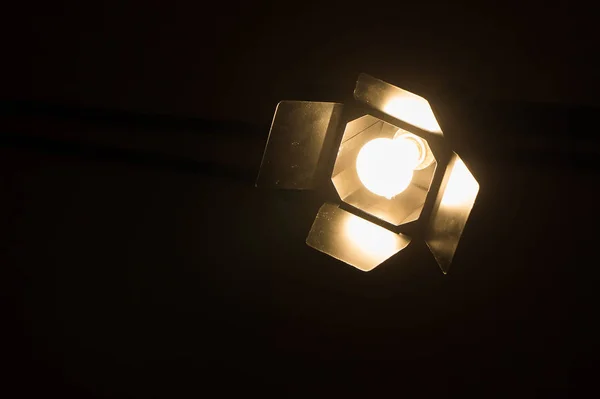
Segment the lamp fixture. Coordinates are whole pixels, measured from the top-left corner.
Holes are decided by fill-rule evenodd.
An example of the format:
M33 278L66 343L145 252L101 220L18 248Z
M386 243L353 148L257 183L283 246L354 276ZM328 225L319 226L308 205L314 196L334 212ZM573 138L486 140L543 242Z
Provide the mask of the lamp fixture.
M447 273L480 186L461 158L446 146L442 130L429 102L422 97L365 74L360 74L354 91L356 106L324 102L282 101L277 106L256 184L260 186L301 190L314 189L326 177L333 185L342 204L327 202L319 209L306 241L309 246L364 271L373 269L405 248L411 241L404 228L409 224L421 224L423 237L443 272Z

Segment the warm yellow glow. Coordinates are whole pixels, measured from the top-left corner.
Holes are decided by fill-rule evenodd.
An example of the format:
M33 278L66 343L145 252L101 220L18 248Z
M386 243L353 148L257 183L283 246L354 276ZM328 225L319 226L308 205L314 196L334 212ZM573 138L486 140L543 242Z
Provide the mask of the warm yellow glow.
M395 96L387 100L382 109L385 113L422 129L432 132L440 133L441 129L435 117L428 101L423 98L411 93L406 92L404 95Z
M471 206L479 190L479 185L464 163L460 158L456 158L456 159L444 192L442 197L441 206L458 207Z
M352 217L347 219L345 226L345 232L348 238L362 255L374 259L385 259L398 250L398 237L393 233L375 224L361 218L356 217Z
M356 164L357 173L362 184L370 191L377 195L390 199L402 192L409 186L413 176L413 171L421 159L421 150L416 141L400 137L399 139L379 138L373 139L365 144L358 153Z

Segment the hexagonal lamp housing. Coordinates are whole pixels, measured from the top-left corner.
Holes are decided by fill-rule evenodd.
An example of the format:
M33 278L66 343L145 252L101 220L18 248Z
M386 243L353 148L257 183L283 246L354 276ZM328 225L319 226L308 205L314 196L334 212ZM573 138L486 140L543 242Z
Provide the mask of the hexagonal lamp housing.
M306 240L310 247L364 271L371 271L407 247L412 239L406 234L410 229L406 224L420 220L414 226L422 227L421 235L443 272L447 273L479 191L479 184L463 160L445 144L444 135L431 106L425 98L365 74L360 74L353 95L361 110L339 103L296 101L281 101L276 109L256 183L258 187L300 190L316 189L321 182L330 179L343 204L325 202L318 211ZM423 212L426 203L431 205L427 212ZM370 111L361 111L365 105Z
M437 163L433 153L425 139L392 124L370 115L366 115L349 122L345 127L341 143L337 154L331 179L336 190L343 202L380 219L392 225L397 226L417 220L421 214L428 194L430 190ZM419 141L424 153L423 159L418 167L414 170L412 180L406 189L392 198L388 198L377 195L368 190L359 178L356 163L358 153L365 144L376 138L383 138L394 139L401 136L411 137Z

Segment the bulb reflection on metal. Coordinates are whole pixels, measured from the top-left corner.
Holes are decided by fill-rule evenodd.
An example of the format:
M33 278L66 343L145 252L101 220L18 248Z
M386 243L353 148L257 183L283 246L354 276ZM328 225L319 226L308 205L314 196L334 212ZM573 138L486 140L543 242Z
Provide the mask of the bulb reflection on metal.
M382 138L374 139L366 143L359 152L356 161L356 168L360 181L368 190L377 195L390 199L402 192L408 187L413 177L413 170L419 164L422 157L420 148L415 140L401 138L396 139Z
M331 203L325 203L319 210L308 235L306 242L309 246L344 262L362 271L367 272L372 270L403 249L410 243L410 238L402 234L398 234L385 228L361 218Z
M432 210L430 222L425 233L425 240L443 272L447 273L454 257L460 239L476 199L480 186L457 153L453 153L446 169L435 204Z
M464 163L460 158L457 158L453 166L451 174L441 200L441 207L471 207L479 189L479 185Z
M400 95L389 98L383 106L383 112L396 118L407 122L424 130L432 132L440 132L441 129L435 117L428 101L421 97L407 92L406 95Z
M361 256L376 260L383 261L390 255L398 251L398 237L394 234L390 234L390 232L364 219L356 217L351 217L346 220L344 227L345 233L350 242L355 246L355 250L361 253Z

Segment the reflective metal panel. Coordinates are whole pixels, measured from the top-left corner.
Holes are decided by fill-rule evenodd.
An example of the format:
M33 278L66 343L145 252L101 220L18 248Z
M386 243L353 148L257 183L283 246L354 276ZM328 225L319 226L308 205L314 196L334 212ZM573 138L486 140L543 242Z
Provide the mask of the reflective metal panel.
M360 74L354 91L355 100L365 103L374 108L395 118L427 131L441 135L442 131L437 121L429 103L426 99L415 94L365 74Z
M322 102L282 101L277 106L275 113L256 184L258 186L270 186L285 189L313 189L327 163L327 159L334 141L343 108L343 104Z
M325 203L319 210L306 241L307 245L363 271L370 271L406 247L410 242L410 237L401 234L397 234L339 208L336 204Z
M342 138L342 143L349 140L358 134L364 131L369 128L372 128L374 125L379 124L376 128L381 129L381 125L382 121L380 119L370 115L365 115L351 121L346 125Z
M461 236L479 190L479 185L464 163L457 154L453 153L443 178L442 183L433 208L429 225L426 232L426 242L443 272L447 274Z
M410 134L402 129L374 117L366 115L347 124L335 163L332 178L333 183L342 201L396 226L414 221L418 219L424 206L437 165L430 148L423 138L425 150L432 154L426 155L428 166L422 169L414 171L412 179L408 188L392 198L387 198L374 194L365 187L358 176L356 163L358 154L362 147L368 142L376 138L393 138L403 134Z

